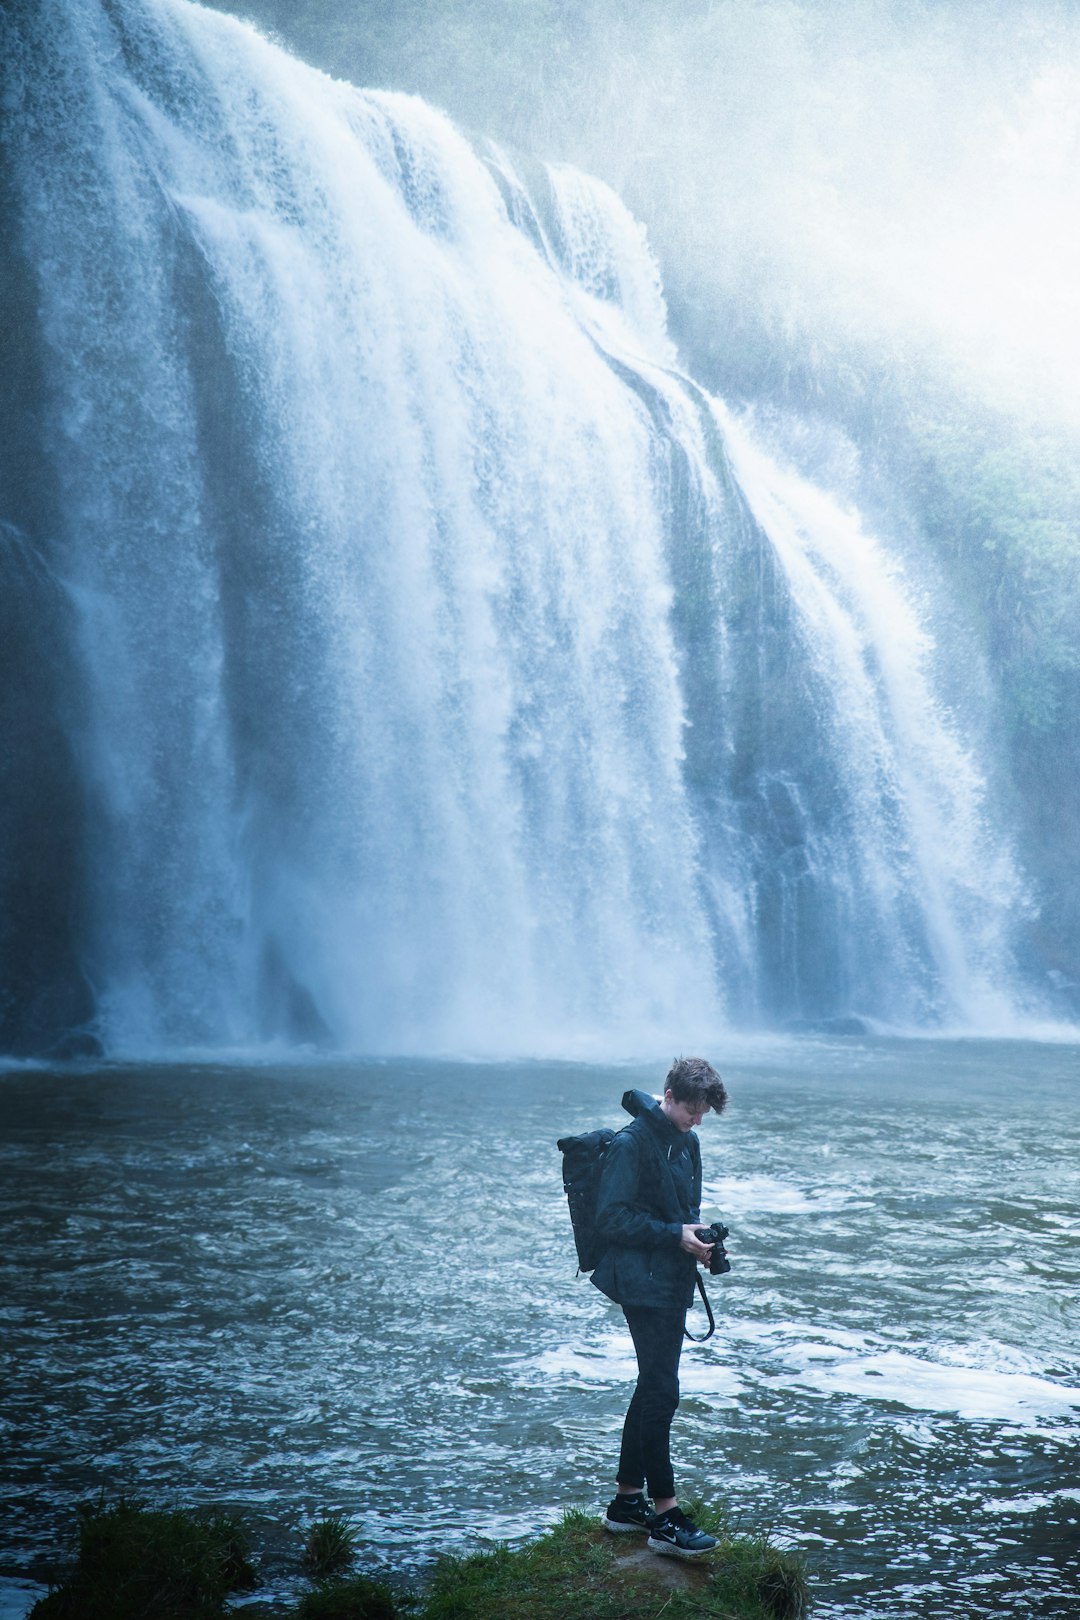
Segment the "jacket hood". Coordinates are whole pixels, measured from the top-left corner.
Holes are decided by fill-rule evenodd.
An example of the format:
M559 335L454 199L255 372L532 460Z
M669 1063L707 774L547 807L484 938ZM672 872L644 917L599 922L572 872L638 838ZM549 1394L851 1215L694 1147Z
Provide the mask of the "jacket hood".
M622 1099L622 1108L635 1117L645 1114L662 1115L659 1103L655 1097L640 1090L632 1089L624 1093Z
M675 1142L684 1142L689 1134L682 1131L668 1119L656 1098L640 1090L633 1089L625 1092L622 1098L622 1107L634 1117L646 1119L665 1145Z

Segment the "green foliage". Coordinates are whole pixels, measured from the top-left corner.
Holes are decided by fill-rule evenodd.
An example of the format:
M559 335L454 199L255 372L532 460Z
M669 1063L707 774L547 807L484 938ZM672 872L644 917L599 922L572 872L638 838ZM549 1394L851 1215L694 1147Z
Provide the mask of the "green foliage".
M328 1514L312 1523L306 1538L304 1553L304 1568L315 1578L321 1580L340 1575L352 1568L356 1559L356 1529L343 1514Z
M296 1620L397 1620L401 1612L389 1587L364 1577L355 1577L348 1580L321 1585L302 1599L295 1611Z
M1015 732L1034 730L1048 737L1072 716L1063 711L1080 672L1080 472L1073 447L1059 434L974 409L972 402L946 398L930 388L908 418L918 467L909 487L926 532L965 595L969 609L981 623Z
M249 1589L257 1584L242 1526L226 1513L151 1510L136 1498L122 1497L114 1505L84 1504L79 1509L77 1561L67 1579L31 1609L32 1620L210 1620L224 1613L224 1598L232 1591Z

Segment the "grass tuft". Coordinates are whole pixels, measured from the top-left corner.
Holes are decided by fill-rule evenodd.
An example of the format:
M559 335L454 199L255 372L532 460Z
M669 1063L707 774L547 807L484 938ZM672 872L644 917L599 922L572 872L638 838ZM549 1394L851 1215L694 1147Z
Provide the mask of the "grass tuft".
M390 1587L361 1576L346 1580L321 1585L301 1599L295 1611L295 1620L399 1620L400 1612Z
M721 1541L721 1549L708 1560L713 1569L712 1586L717 1595L723 1589L740 1615L761 1613L769 1620L804 1620L810 1609L809 1586L802 1558L776 1546L768 1533L740 1533L723 1510L694 1496L683 1504L687 1516Z
M805 1571L800 1562L772 1547L767 1547L763 1552L760 1572L757 1578L757 1592L764 1606L776 1620L801 1620L807 1615L810 1605L809 1589Z
M357 1534L355 1527L344 1514L334 1513L325 1515L312 1523L306 1538L303 1561L306 1572L317 1580L325 1580L342 1575L351 1569L355 1563L357 1554L356 1544Z
M69 1576L30 1610L30 1620L215 1620L224 1613L224 1600L230 1592L254 1588L259 1580L249 1560L246 1537L239 1522L225 1513L152 1510L135 1497L122 1497L109 1507L103 1499L79 1506L77 1556Z

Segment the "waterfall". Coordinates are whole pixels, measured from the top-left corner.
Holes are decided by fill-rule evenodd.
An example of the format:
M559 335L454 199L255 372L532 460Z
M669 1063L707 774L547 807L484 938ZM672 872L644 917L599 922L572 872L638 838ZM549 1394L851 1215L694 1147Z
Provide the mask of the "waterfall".
M1021 895L1004 834L992 830L978 761L935 692L934 644L902 571L852 514L763 455L751 432L677 368L656 267L637 222L599 181L471 144L421 100L331 82L234 20L182 0L17 0L0 15L5 233L1 272L16 317L12 430L0 448L0 516L27 702L0 710L14 752L38 738L51 763L13 774L2 880L9 903L0 1038L9 1050L39 1050L81 1022L117 1054L314 1042L361 1051L521 1053L669 1051L736 1025L855 1017L902 1025L1007 1022L1015 989L1008 920ZM24 892L29 859L46 865L33 895Z

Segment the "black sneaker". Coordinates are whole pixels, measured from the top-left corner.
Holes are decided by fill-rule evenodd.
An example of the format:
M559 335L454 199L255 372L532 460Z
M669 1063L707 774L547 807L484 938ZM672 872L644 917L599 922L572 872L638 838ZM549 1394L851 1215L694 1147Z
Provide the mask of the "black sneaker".
M654 1517L649 1527L649 1547L662 1554L686 1558L693 1558L712 1551L718 1544L718 1540L698 1528L676 1507Z
M603 1522L608 1530L617 1533L649 1530L654 1516L643 1493L632 1495L617 1495L608 1506Z

